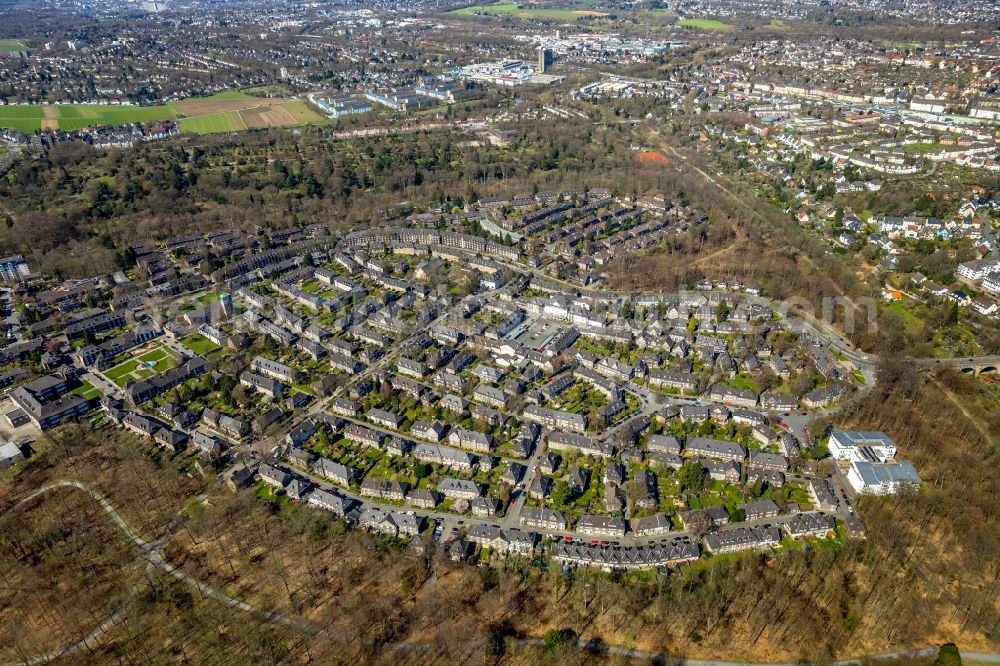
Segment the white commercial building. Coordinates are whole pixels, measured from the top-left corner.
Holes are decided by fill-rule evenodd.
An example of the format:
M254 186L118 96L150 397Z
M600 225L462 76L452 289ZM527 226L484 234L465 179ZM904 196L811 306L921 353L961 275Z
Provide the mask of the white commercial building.
M828 445L831 455L838 460L849 462L847 480L856 492L864 494L895 494L905 485L919 485L921 480L914 467L909 461L894 461L897 450L895 442L882 432L854 432L832 431Z

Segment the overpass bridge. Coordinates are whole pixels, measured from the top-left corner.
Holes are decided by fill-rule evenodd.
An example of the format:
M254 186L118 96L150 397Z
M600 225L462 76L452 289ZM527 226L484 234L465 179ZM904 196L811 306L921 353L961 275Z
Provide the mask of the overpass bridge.
M989 374L996 374L1000 365L1000 356L982 356L977 357L933 358L924 358L912 359L912 362L922 367L934 367L945 366L957 368L965 373L974 375Z

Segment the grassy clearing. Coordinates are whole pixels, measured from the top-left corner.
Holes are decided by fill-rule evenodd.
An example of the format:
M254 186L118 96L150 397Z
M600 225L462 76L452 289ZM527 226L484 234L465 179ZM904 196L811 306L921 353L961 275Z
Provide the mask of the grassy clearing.
M238 111L227 112L180 119L178 128L183 132L189 132L197 134L204 134L228 132L245 130L247 128Z
M90 179L88 183L97 184L102 183L112 187L116 184L116 176L108 174L106 175L97 176Z
M688 27L703 30L729 30L732 26L715 19L690 19L682 19L677 22L678 27Z
M885 307L899 315L905 327L909 333L914 334L918 333L923 327L923 317L919 310L921 308L920 304L914 301L905 302L902 300L890 302Z

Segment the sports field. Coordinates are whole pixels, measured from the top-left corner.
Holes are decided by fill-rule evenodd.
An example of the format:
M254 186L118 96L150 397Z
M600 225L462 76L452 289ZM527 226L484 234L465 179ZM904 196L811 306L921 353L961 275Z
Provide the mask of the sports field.
M299 123L313 124L317 123L321 124L329 122L328 118L312 108L304 100L292 100L282 105L293 117Z
M178 124L180 131L198 134L205 134L245 130L246 126L243 122L238 111L229 111L227 112L210 114L181 119Z
M25 50L27 50L27 46L23 41L16 39L0 39L0 52L15 52Z
M104 125L118 125L133 122L148 122L172 119L178 117L178 110L171 104L150 106L100 105L96 104L60 105L16 105L0 106L0 127L8 127L27 133L40 129L61 129L69 131L86 127Z
M0 106L0 126L28 133L41 129L59 129L70 131L93 126L119 125L134 122L151 122L178 119L180 130L200 134L239 131L255 128L282 127L330 122L327 118L307 105L305 101L280 98L262 98L249 95L242 91L227 91L210 96L188 99L152 106L81 104L17 105Z
M705 19L691 18L689 19L681 19L676 24L681 27L689 27L702 30L727 30L733 27L721 21L713 19Z

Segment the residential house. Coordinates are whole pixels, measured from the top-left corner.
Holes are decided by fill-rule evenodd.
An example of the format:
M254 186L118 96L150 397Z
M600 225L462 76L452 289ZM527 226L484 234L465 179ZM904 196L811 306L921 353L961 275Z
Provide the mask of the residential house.
M398 430L404 420L402 416L377 408L371 408L366 414L366 418L377 425L395 430Z
M824 538L836 530L836 519L832 516L815 513L802 513L794 516L783 524L785 531L792 537L797 539L801 538L816 537Z
M470 480L450 478L444 478L439 481L437 489L443 496L454 499L461 499L472 500L482 495L482 489L480 485Z
M248 387L272 398L276 398L280 396L285 387L282 383L268 377L248 371L244 371L240 376L240 382L244 387Z
M424 488L417 488L409 491L406 496L406 503L421 508L430 509L434 509L439 502L439 495L435 491Z
M566 519L565 515L558 511L544 508L524 507L521 512L520 521L521 525L538 529L562 531L566 529Z
M663 514L654 514L654 515L642 517L631 521L632 532L638 537L649 537L662 536L668 534L674 530L673 524L669 517Z
M316 474L324 477L342 486L348 486L360 476L360 470L354 467L348 466L336 461L323 457L319 457L313 464L313 469Z
M360 489L361 495L376 498L397 501L404 501L408 485L395 480L368 476L361 482Z
M505 530L495 526L484 524L470 527L467 534L467 539L483 548L488 548L493 551L503 554L515 554L527 556L533 553L537 539L537 534L530 532L525 532L514 528Z
M610 517L585 514L577 521L575 530L585 534L604 537L619 538L624 537L626 530L625 521L619 517Z
M292 475L286 470L280 467L266 463L261 463L257 472L261 480L268 485L276 489L283 489L292 479Z
M710 388L708 396L710 400L728 405L733 405L750 409L756 407L758 402L758 395L752 391L745 389L734 388L723 384L715 384Z
M678 514L683 526L687 529L703 515L706 517L709 526L714 527L718 527L728 524L730 520L730 516L724 507L716 505L702 509L698 509L682 512Z
M711 533L705 537L705 547L714 554L723 554L772 547L780 543L780 531L774 527L756 527L752 528L744 527Z
M730 442L703 437L696 436L688 439L684 447L685 452L697 456L703 456L725 460L742 461L748 456L746 448L734 442Z
M488 453L491 449L493 445L493 440L492 435L471 430L461 427L456 427L452 431L447 440L451 445L481 453Z
M740 508L744 513L746 521L754 521L766 518L777 517L780 513L778 506L771 500L761 500L742 504L741 503Z
M296 383L298 377L298 372L294 369L288 366L257 355L251 362L251 370L257 374L290 384Z
M365 529L392 536L403 537L413 537L418 535L423 528L425 519L413 512L405 512L386 510L370 507L363 510L358 519L359 526Z
M546 436L550 450L574 452L598 457L609 458L614 457L615 449L613 444L600 441L594 438L579 434L555 431L548 431Z
M789 466L788 459L784 456L758 451L751 451L750 456L749 467L782 472L786 472Z

